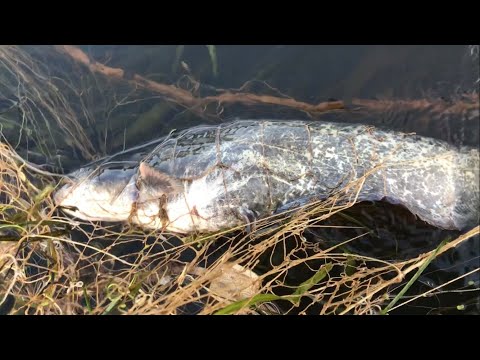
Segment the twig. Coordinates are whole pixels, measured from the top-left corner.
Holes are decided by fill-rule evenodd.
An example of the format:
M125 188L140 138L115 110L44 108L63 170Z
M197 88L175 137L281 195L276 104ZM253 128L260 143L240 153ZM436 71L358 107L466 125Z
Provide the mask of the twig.
M231 104L238 103L246 105L258 105L263 104L283 106L311 113L319 113L334 110L344 109L344 105L342 101L322 102L318 104L310 104L292 99L266 95L258 95L247 93L233 93L227 90L222 94L216 96L200 97L194 97L190 92L177 87L173 85L162 84L148 79L138 74L133 74L133 76L127 76L124 70L120 68L115 68L104 65L90 58L87 54L77 47L69 45L59 45L53 47L59 52L68 56L75 61L88 67L90 71L101 74L114 79L127 81L133 86L144 88L162 95L168 99L177 103L199 114L211 103L226 104Z

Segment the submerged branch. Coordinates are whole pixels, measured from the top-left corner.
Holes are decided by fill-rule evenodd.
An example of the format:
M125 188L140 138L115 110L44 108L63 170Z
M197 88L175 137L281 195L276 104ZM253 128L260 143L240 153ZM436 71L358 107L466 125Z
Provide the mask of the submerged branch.
M138 74L128 74L124 69L107 66L92 59L82 50L77 47L69 45L58 45L53 47L59 52L69 57L76 62L88 67L91 72L98 73L110 78L126 81L135 87L144 88L161 95L201 116L205 116L204 110L209 104L216 103L220 106L227 104L240 104L249 106L262 105L272 105L281 106L305 112L312 115L335 110L344 110L348 106L342 101L330 101L313 104L296 100L288 97L255 94L241 91L243 87L238 91L219 89L220 95L201 97L196 97L189 91L180 88L174 85L169 85L150 80ZM362 109L373 112L391 111L393 108L405 110L423 110L427 109L436 114L461 113L478 110L479 104L478 93L463 94L461 98L451 102L440 99L407 99L403 100L395 99L368 99L352 98L349 105L353 109Z
M56 50L70 57L75 61L88 67L90 71L101 74L108 77L129 82L133 86L142 87L159 94L199 114L203 114L203 109L212 103L218 103L219 105L228 104L259 105L276 105L283 106L309 113L319 113L334 110L339 110L344 109L344 105L342 101L337 101L323 102L316 104L311 104L293 99L266 95L259 95L241 92L234 93L227 90L220 95L204 97L195 97L188 91L177 87L173 85L162 84L148 79L138 74L128 76L123 69L110 67L102 64L90 58L87 54L77 47L68 45L55 46Z

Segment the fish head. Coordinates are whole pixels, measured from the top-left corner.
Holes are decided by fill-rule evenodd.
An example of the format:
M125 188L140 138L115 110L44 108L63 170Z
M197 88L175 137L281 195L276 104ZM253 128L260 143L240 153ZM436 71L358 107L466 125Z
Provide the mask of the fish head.
M136 169L88 168L82 168L66 176L66 184L53 194L55 204L68 214L84 220L99 221L124 221L128 219L131 214L138 197L138 190L136 186Z

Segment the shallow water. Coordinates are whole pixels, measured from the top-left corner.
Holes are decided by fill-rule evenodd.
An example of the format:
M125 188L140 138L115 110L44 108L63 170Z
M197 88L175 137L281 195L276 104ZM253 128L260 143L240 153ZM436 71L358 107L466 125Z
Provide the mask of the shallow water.
M53 151L47 156L27 125L19 133L15 125L6 135L11 143L17 143L19 152L33 162L46 164L56 169L68 171L95 159L94 155L103 156L167 135L172 129L182 129L205 123L218 123L238 118L315 119L367 124L438 138L457 145L479 147L480 125L478 106L479 67L478 46L423 46L419 45L397 46L248 46L226 45L215 46L215 58L210 54L207 46L87 46L81 47L91 58L110 67L124 69L130 79L136 74L168 85L175 83L199 96L213 96L221 89L240 89L245 92L289 98L312 104L333 100L344 100L348 111L314 115L286 107L233 105L209 107L206 111L213 116L202 117L151 92L138 90L134 92L120 81L107 80L97 73L94 80L78 80L83 89L78 96L70 94L68 98L78 112L84 130L92 149L89 154L75 147L75 142L62 134L57 123L48 119L49 133L45 135L43 146ZM441 240L459 234L433 228L416 219L403 208L382 204L360 204L349 210L349 214L375 232L354 251L386 258L412 256L436 247ZM15 94L4 91L0 101L3 124L21 121L12 105L19 99ZM351 231L334 231L330 230L312 231L310 240L327 243L342 241L354 235ZM33 47L28 50L39 58L51 56L57 60L49 65L52 72L67 73L74 70L56 56L44 54L45 48ZM417 305L423 309L449 307L465 301L463 295L448 295L442 303ZM424 275L423 286L433 286L445 278L435 271L432 276ZM335 217L328 221L350 225L350 219ZM467 300L474 308L479 295L474 292ZM472 256L474 266L479 266L478 252ZM80 112L82 105L89 108L89 114Z
M184 75L191 75L201 85L197 93L204 96L214 94L213 88L226 89L237 89L252 81L244 89L254 93L279 94L310 103L316 103L333 99L344 100L348 105L355 99L379 100L379 105L384 101L408 101L411 105L392 109L385 104L377 113L373 108L352 120L347 114L338 120L360 122L408 132L415 131L422 135L440 138L454 143L476 146L479 142L478 112L476 119L465 120L458 111L447 118L430 109L420 109L415 100L435 101L442 99L448 103L454 103L466 96L474 94L478 97L478 47L464 46L332 46L216 46L217 76L213 72L212 62L206 46L185 46L181 56L177 60L178 46L85 46L85 50L100 62L108 58L108 66L117 67L164 82L175 83ZM186 128L206 121L193 117L188 120L178 116L182 109L158 116L156 124L144 124L144 133L137 136L143 139L166 134L173 128ZM303 112L290 113L284 109L235 109L225 109L218 122L231 118L260 117L289 118L293 116L309 119ZM136 125L134 119L132 124L126 124L127 131ZM182 86L190 85L185 80L178 83Z

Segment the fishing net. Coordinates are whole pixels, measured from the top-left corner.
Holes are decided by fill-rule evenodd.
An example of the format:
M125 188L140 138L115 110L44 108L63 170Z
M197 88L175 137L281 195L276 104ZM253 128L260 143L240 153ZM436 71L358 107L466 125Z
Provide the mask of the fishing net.
M353 200L339 207L342 192L324 201L316 201L257 222L251 232L242 227L219 233L184 236L158 231L146 231L127 224L89 222L67 217L54 206L52 195L59 183L59 177L53 174L137 143L138 127L125 126L141 111L144 122L159 111L166 117L174 110L177 123L188 122L193 114L208 122L219 120L225 108L275 106L316 118L343 110L344 104L337 101L310 104L295 100L271 88L269 93L252 93L251 84L239 89L221 89L202 96L200 83L190 76L183 77L184 84L165 84L115 67L94 61L77 47L22 48L10 46L0 48L0 79L2 139L0 146L0 312L16 314L375 314L392 312L422 299L448 292L478 293L479 255L474 253L452 263L464 270L434 282L423 276L442 270L446 263L431 267L437 260L478 244L479 226L465 233L439 231L426 226L423 231L436 234L437 241L416 244L415 249L398 243L398 239L387 239L392 233L372 225L387 216L380 205L355 205ZM427 102L410 106L454 110L464 113L478 111L478 99L467 97L454 104ZM471 296L458 301L458 306L475 312L477 297ZM357 106L373 108L379 104L357 100ZM355 192L363 186L360 179L348 186ZM382 245L382 252L375 251L376 244L386 242L391 246ZM429 312L440 312L439 308L429 304ZM383 102L390 109L400 105ZM371 219L372 210L378 219ZM405 230L405 239L412 234ZM158 109L159 98L163 105ZM171 128L169 123L160 126Z

